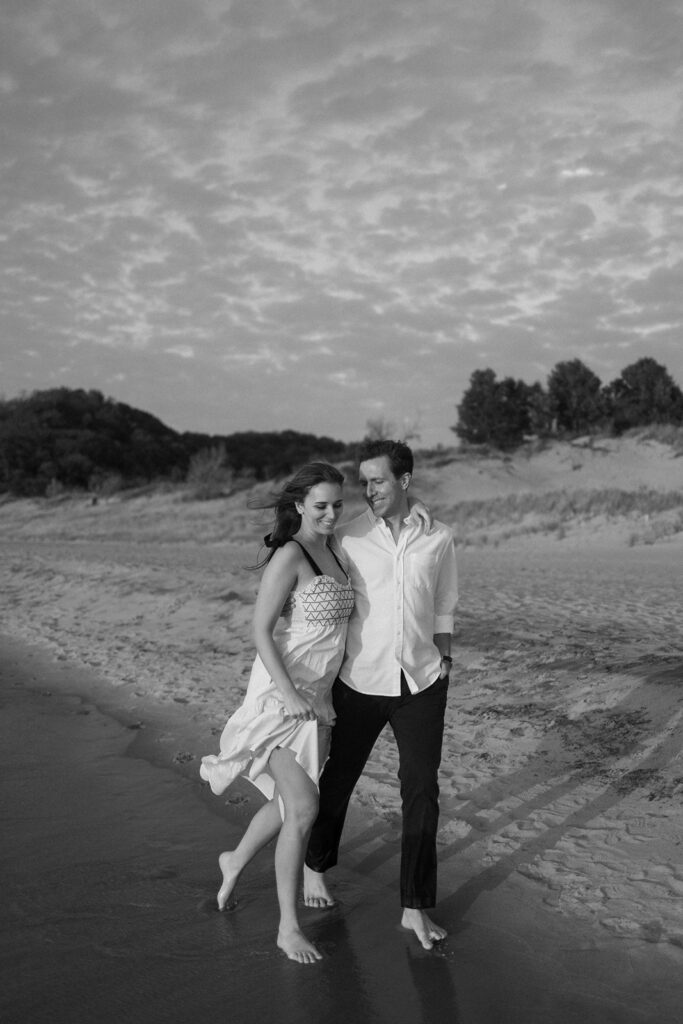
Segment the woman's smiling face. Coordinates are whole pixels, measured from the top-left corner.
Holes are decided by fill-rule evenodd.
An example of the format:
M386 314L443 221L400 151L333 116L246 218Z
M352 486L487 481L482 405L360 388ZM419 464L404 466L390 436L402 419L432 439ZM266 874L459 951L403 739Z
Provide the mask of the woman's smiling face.
M297 510L301 516L301 530L310 536L316 535L329 536L333 534L336 525L343 511L343 495L341 486L332 483L322 482L312 487L306 495L303 502L296 505Z

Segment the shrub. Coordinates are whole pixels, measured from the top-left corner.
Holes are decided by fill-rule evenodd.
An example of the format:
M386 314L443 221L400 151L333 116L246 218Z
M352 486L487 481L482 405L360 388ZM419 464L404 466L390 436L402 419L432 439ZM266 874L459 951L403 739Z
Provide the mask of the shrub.
M187 477L187 482L192 489L193 496L199 500L207 500L223 496L231 487L234 473L226 461L226 452L223 443L210 448L202 449L191 457Z

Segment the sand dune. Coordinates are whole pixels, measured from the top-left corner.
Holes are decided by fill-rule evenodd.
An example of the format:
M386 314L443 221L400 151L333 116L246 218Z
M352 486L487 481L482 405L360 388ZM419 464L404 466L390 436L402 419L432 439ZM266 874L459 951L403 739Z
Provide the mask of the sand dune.
M618 508L611 514L566 516L561 534L555 526L508 530L504 517L484 536L459 520L462 596L455 637L455 669L444 743L440 853L444 865L457 857L473 879L495 869L519 873L536 885L539 898L561 915L579 916L614 934L683 947L683 869L680 862L683 789L683 667L681 597L683 534L676 526L683 504L683 460L667 445L628 439L554 447L537 455L473 461L443 454L419 469L414 485L444 519L459 503L514 495L605 490L674 495L665 512ZM124 715L163 723L165 712L184 708L186 729L169 740L174 757L191 771L242 696L252 660L251 613L259 576L246 568L255 558L263 525L246 507L246 492L203 504L171 491L127 500L115 497L94 506L85 498L54 502L6 502L0 506L3 632L51 649L56 657L89 666ZM376 878L396 878L395 845L385 843L400 821L393 737L382 736L357 793L358 805L385 825L357 856L368 858ZM671 525L665 531L651 528L661 515ZM349 507L359 507L351 484Z

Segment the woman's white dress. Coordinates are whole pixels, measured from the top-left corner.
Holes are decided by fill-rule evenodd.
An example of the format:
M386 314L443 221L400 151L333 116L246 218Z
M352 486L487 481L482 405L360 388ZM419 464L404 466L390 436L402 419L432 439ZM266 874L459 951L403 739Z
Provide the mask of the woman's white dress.
M348 580L343 583L328 575L322 574L308 554L304 552L318 575L302 589L291 592L274 631L274 639L289 675L296 688L310 700L318 720L298 722L286 716L282 697L258 655L254 661L244 702L227 722L220 739L220 754L203 756L199 773L216 795L222 793L238 775L246 775L270 800L274 792L274 781L267 768L270 755L276 747L294 750L296 759L317 786L328 753L330 730L335 718L331 696L331 690L343 657L347 626L354 602L353 590Z

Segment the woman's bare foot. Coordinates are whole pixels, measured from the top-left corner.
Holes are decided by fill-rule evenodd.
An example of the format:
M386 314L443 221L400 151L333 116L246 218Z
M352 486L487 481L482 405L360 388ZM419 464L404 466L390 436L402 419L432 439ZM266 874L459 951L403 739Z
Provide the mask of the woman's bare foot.
M223 880L217 896L218 910L224 910L233 891L241 871L235 864L235 853L230 851L222 853L219 857L219 866L223 876Z
M423 910L414 908L404 908L401 923L404 928L414 931L422 946L426 949L432 949L434 942L441 941L447 937L447 932L442 928L434 923Z
M278 933L277 944L280 949L286 954L288 958L299 963L314 963L323 958L317 949L304 935L299 929L293 929L289 931L280 930Z
M330 893L327 887L324 873L317 872L304 865L304 903L307 907L317 909L326 909L336 906L336 901Z

